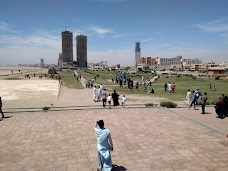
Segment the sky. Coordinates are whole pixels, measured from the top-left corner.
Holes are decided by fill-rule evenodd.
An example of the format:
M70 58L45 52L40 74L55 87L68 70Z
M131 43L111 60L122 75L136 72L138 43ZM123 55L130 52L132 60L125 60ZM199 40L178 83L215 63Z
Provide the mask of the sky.
M134 66L135 42L141 42L141 56L146 57L152 57L171 58L180 55L184 58L200 58L203 62L214 61L217 63L224 62L228 62L228 0L8 0L6 1L0 0L0 65L17 64L29 64L40 63L40 59L43 58L45 63L53 64L57 64L58 56L62 51L61 44L61 32L67 30L73 32L74 45L73 46L74 52L73 57L76 62L76 48L75 37L79 34L86 34L88 43L88 63L93 62L108 61L109 65L121 64L121 66Z

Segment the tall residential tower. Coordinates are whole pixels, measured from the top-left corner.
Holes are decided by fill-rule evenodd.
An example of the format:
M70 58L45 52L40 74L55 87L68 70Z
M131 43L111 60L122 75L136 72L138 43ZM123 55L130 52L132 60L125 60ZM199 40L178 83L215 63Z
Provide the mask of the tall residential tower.
M136 42L135 49L135 65L137 68L137 62L140 57L141 57L141 53L140 42Z
M68 68L73 65L73 36L72 32L67 31L63 31L61 35L62 35L62 67L64 68Z
M77 35L76 38L76 51L77 59L78 67L82 67L83 68L87 67L87 36L80 34L81 35Z

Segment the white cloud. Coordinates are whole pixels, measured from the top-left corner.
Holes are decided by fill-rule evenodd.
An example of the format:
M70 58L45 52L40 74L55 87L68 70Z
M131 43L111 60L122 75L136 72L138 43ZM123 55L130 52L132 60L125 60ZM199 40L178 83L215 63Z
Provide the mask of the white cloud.
M204 31L211 32L227 32L228 30L228 19L219 19L217 20L216 20L209 22L205 24L196 24L195 26Z
M110 37L115 38L122 38L127 36L123 34L122 34L115 34Z
M10 31L10 29L8 23L0 21L0 31Z
M145 38L147 39L143 39L141 42L143 43L148 42L154 39L152 38Z
M112 30L110 29L103 28L99 26L91 26L90 29L91 30L95 33L99 35L101 37L105 37L106 34L111 33L112 33Z

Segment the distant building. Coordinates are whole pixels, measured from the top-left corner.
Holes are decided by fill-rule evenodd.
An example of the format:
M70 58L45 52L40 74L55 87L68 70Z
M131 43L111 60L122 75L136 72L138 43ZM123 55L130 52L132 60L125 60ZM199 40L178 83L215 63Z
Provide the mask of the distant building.
M76 52L78 67L86 68L87 66L87 36L83 35L77 35L76 38Z
M209 67L207 70L207 74L211 76L220 76L227 77L227 75L225 73L225 68L221 67Z
M135 65L137 68L137 63L139 58L141 57L141 53L140 42L136 42L135 47Z
M137 61L138 66L139 64L144 65L150 65L148 66L152 65L156 65L157 63L156 58L148 57L140 57Z
M40 62L40 67L43 68L44 66L44 59L41 59Z
M68 68L72 66L73 64L73 36L72 32L67 31L63 31L65 32L62 32L62 67L64 68Z

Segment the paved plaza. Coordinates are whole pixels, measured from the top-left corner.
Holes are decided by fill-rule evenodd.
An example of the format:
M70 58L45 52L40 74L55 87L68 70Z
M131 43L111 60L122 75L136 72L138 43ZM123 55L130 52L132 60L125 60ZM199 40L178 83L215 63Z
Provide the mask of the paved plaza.
M174 112L161 108L150 108L128 109L120 108L116 109L81 110L69 111L27 113L7 114L9 117L0 122L0 127L1 131L0 138L0 171L29 171L42 170L71 171L96 171L97 162L96 137L93 128L94 122L100 119L104 119L106 127L110 129L112 135L114 146L114 150L112 153L113 164L117 165L114 170L120 171L124 170L141 171L150 171L154 170L159 171L186 170L222 170L226 171L228 167L228 144L226 136L183 117L177 114L179 109Z
M10 98L12 95L13 88L6 88L11 84L4 84L9 80L0 80L5 88L4 92L9 94L3 96L3 108L6 118L0 121L0 171L96 171L97 163L96 136L93 129L94 124L98 119L103 119L106 127L110 129L114 146L114 150L112 156L114 166L113 171L123 171L127 170L132 171L227 171L228 165L228 119L219 119L217 118L213 107L206 107L207 115L201 115L200 107L196 110L185 107L172 109L158 107L152 108L145 108L143 98L138 101L127 101L127 106L124 108L120 107L109 109L107 108L103 109L101 102L93 102L92 97L92 89L69 89L63 86L60 87L57 80L41 80L43 87L38 83L29 86L31 82L40 80L28 80L26 83L21 80L14 80L22 83L15 85L20 87L14 91L22 94L19 99ZM24 82L31 91L30 97L20 88ZM43 106L51 106L50 111L46 112L42 111ZM39 97L33 89L40 93ZM156 98L150 100L156 103ZM42 92L40 90L44 89L48 91Z

